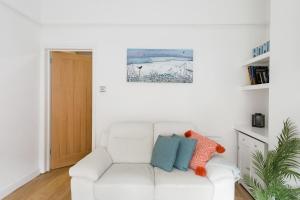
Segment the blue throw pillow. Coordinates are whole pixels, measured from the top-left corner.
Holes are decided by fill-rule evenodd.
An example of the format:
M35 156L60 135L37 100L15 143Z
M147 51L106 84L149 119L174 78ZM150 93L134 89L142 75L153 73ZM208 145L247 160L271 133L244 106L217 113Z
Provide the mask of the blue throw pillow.
M172 136L159 136L156 142L153 150L151 162L152 166L157 167L169 172L173 170L173 166L176 159L177 152L179 145L180 139Z
M177 153L177 157L174 164L174 167L180 170L187 171L189 167L190 159L191 161L197 142L198 141L194 139L190 139L176 135L174 133L173 137L176 138L177 138L181 141L180 142Z

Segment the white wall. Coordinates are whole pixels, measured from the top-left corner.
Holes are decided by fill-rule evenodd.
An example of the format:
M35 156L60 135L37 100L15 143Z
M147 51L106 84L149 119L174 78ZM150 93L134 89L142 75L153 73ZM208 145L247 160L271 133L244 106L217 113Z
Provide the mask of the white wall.
M49 1L44 0L42 6L42 13L41 20L47 24L58 24L44 26L42 34L42 47L96 47L96 60L94 86L105 84L108 89L107 93L96 93L95 111L96 115L96 133L98 137L107 130L109 125L113 122L121 120L182 120L195 122L202 132L209 135L220 136L227 150L226 155L234 162L236 147L233 143L234 139L233 125L235 121L234 115L240 93L237 87L240 83L240 63L250 56L250 49L257 44L257 40L265 40L266 27L262 25L268 23L267 1L256 0L200 1L192 0L188 1L138 1L134 0L122 1L98 1L94 0L86 1L55 0ZM0 118L1 137L0 146L1 159L0 178L1 196L38 173L38 143L44 143L43 133L38 141L38 125L43 123L43 119L38 123L39 101L38 97L39 32L39 26L28 19L39 20L40 14L38 0L25 1L11 0L13 1L1 0L20 13L14 12L5 6L0 5L1 29L6 30L0 38L1 86L4 96L0 100L1 109ZM128 47L139 48L194 48L194 84L135 84L126 82L126 51ZM161 25L164 24L203 24L194 26L184 25ZM40 158L43 158L43 150L40 145ZM70 23L75 25L57 25ZM79 24L95 24L93 25L77 25ZM122 24L137 24L135 25L120 25Z
M80 23L85 24L267 24L269 20L268 0L181 0L96 0L43 0L42 8L42 22L48 24L67 24L69 23L76 24Z
M299 49L300 45L300 11L299 13L300 4L300 0L286 0L288 1L273 0L271 3L271 31L270 29L271 37L271 75L272 73L271 82L272 84L270 90L270 115L272 116L270 119L270 133L273 137L272 143L275 144L277 141L275 137L281 132L282 126L282 122L289 117L296 123L300 131L300 94L299 90L300 82L300 53Z
M41 5L42 1L40 0L0 0L0 4L1 2L4 4L17 11L18 12L22 13L24 16L29 18L37 22L39 22L41 19Z
M1 93L0 104L0 180L0 199L13 190L39 173L38 164L38 123L39 87L38 83L39 79L38 73L39 55L39 47L40 27L31 21L24 18L23 16L0 3L0 23L1 27L0 38L0 89Z
M271 0L271 24L270 28L271 38L271 74L270 103L270 133L269 133L272 147L277 144L277 137L281 131L283 124L281 123L289 117L298 126L298 130L300 130L300 87L300 49L299 51L300 43L300 11L299 13L300 4L300 0L289 0L285 1L275 0ZM300 186L300 182L298 182L298 187Z
M240 63L250 57L250 50L259 38L264 40L266 31L265 26L222 26L216 25L188 26L148 25L79 26L52 25L43 28L42 47L77 47L96 47L95 62L95 78L94 83L97 87L102 84L107 86L107 93L98 93L98 87L94 91L96 95L96 120L96 132L98 137L107 130L110 124L117 121L132 120L153 121L168 120L191 121L197 124L203 133L221 137L221 143L225 145L228 157L235 162L236 153L235 136L233 130L235 119L234 115L240 92L238 89L240 72ZM127 48L194 48L194 84L172 84L126 83L126 52Z

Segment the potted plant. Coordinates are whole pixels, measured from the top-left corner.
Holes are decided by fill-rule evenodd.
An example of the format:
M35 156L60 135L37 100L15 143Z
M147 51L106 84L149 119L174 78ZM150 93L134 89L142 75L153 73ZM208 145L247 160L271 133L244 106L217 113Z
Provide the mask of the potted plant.
M278 138L278 143L274 150L268 152L265 157L260 151L253 153L253 160L252 160L256 174L258 178L255 178L247 176L244 177L244 180L250 191L253 197L257 200L300 200L300 188L291 187L287 182L291 179L295 179L295 181L299 181L300 177L300 139L298 134L297 129L293 122L288 119L284 122L284 126L282 132Z

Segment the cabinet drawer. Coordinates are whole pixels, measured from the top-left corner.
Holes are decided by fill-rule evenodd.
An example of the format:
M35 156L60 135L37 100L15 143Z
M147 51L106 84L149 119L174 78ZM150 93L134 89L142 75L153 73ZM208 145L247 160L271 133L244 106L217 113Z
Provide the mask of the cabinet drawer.
M243 144L250 147L251 148L251 152L254 153L256 151L260 151L264 154L265 154L266 146L266 144L265 143L260 141L245 134L240 132L238 136L238 142L239 144Z
M239 133L238 139L239 137L239 143L242 144L246 144L250 145L250 139L252 139L248 136L242 133Z
M251 140L253 151L259 151L263 153L264 156L265 153L265 145L266 147L265 143L262 142L258 140L252 138L252 142Z

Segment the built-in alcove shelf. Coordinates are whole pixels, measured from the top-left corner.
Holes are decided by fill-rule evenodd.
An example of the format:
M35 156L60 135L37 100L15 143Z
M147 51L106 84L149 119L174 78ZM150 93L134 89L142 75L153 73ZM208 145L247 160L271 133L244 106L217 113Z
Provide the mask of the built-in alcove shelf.
M263 54L254 58L252 58L247 61L242 65L243 67L254 66L269 66L270 58L270 52ZM246 91L261 90L265 90L269 89L270 85L269 83L265 83L263 84L249 85L241 86L240 89L242 91Z
M250 85L248 85L240 87L240 90L244 91L259 90L264 90L269 89L270 84L268 83L264 84Z
M241 123L236 125L234 128L235 130L245 134L251 137L261 141L267 144L268 142L268 128L259 128L253 127L251 126L251 122L244 122L246 123ZM247 74L248 72L248 66L269 66L270 68L270 52L261 55L254 58L252 58L246 61L242 64L242 68L243 67ZM270 83L263 83L265 84L247 85L241 86L240 89L242 91L264 91L268 92L270 87ZM257 109L252 109L252 113L260 112L264 111L266 111L262 113L267 116L268 116L268 108L262 109L264 106L268 106L269 105L264 105L265 103L264 99L260 99L259 101L251 102L249 102L249 107L253 106L253 102L256 106L254 107ZM259 93L257 94L264 95L267 99L268 97L268 93ZM253 93L254 96L258 93ZM247 82L248 80L244 81ZM249 115L249 113L246 114Z
M259 56L252 58L244 63L243 64L242 66L245 67L249 66L262 65L267 65L265 64L269 65L270 56L270 52L263 54Z
M234 129L237 131L241 132L247 135L263 142L267 144L268 144L268 129L266 128L259 128L253 127L249 125L235 125Z
M255 170L253 169L252 158L253 153L260 151L264 156L268 150L269 142L268 131L268 127L264 128L252 127L251 115L255 113L262 113L265 117L265 124L268 126L269 108L269 90L270 86L269 79L266 77L270 71L270 52L266 53L258 56L245 61L243 64L242 62L240 71L244 72L241 75L244 79L239 88L241 92L241 101L243 101L241 105L240 116L240 121L235 123L234 129L237 134L237 154L238 166L240 170L242 175L248 175L250 178L255 177ZM264 83L262 84L252 84L254 83ZM267 69L263 67L269 67ZM258 69L260 71L255 71Z

